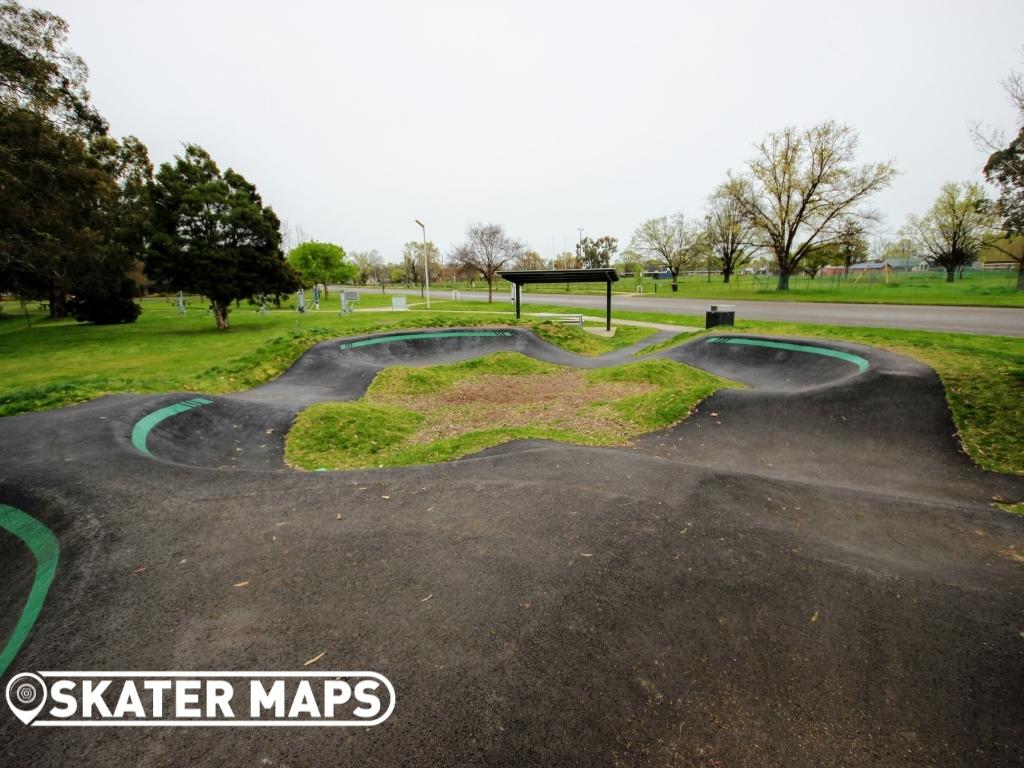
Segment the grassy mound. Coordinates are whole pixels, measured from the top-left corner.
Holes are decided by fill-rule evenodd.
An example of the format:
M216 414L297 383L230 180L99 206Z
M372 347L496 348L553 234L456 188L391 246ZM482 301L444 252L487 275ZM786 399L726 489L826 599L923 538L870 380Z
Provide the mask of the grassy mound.
M622 445L634 436L668 426L684 418L697 403L721 387L735 385L703 371L668 360L647 360L610 368L587 371L545 363L517 353L503 352L459 363L421 368L397 366L380 372L360 402L316 404L300 414L288 435L285 458L293 466L305 469L338 469L392 466L447 461L515 439L547 439L586 445Z

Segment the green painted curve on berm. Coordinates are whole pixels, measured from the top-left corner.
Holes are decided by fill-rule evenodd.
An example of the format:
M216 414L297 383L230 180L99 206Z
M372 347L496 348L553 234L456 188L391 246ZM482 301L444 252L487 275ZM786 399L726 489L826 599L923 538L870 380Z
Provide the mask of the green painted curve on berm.
M870 365L868 360L858 355L822 346L739 337L730 337L708 337L705 342L759 347L825 356L851 363L857 367L859 372L863 373L869 369Z
M57 538L47 526L21 510L0 503L0 527L21 540L35 556L36 568L33 583L19 618L10 636L0 652L0 678L4 675L26 640L39 615L55 574L59 558L59 544Z

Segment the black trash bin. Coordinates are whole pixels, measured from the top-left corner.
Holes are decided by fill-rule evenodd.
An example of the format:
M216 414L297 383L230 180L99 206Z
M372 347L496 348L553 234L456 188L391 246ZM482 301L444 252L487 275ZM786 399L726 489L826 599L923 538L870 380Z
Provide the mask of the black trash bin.
M735 312L733 305L712 305L709 311L706 312L706 328L710 328L718 326L734 326Z

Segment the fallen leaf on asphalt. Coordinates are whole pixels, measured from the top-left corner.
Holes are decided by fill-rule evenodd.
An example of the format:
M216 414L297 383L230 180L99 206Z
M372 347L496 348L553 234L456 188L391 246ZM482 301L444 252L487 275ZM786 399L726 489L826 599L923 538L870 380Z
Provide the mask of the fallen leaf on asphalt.
M387 500L391 499L390 498L390 496L386 495L382 495L381 498Z
M133 571L133 573L139 573L145 571L147 567L143 566L138 568Z
M421 603L423 603L432 598L433 594L431 592L428 596L419 601Z
M233 587L244 587L246 586L251 582L247 580L248 581L244 581L237 583L233 584Z
M337 513L337 520L341 520L341 514L339 513Z
M809 620L813 623L817 621L819 615L819 611L815 611Z
M324 651L319 654L313 658L305 662L303 666L308 666L316 662L320 659L325 655L326 651Z
M591 557L594 555L591 553L581 553L581 556L584 557Z

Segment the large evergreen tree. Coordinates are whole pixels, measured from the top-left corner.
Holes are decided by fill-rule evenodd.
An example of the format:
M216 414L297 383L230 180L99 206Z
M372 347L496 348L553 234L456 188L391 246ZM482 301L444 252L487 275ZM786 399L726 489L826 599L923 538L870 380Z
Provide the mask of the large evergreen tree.
M133 300L135 288L127 273L141 253L148 215L145 187L151 170L144 146L131 136L122 143L108 137L106 123L90 104L84 62L66 47L67 24L49 12L24 8L15 2L0 2L0 288L26 296L49 297L51 317L60 317L72 310L78 319L104 323L134 320L139 311Z
M146 260L146 272L149 277L171 289L199 293L210 299L218 328L227 329L230 302L263 294L279 296L298 287L299 281L283 257L279 219L270 207L264 206L255 186L231 169L221 172L210 155L198 145L187 145L184 156L177 156L175 162L161 164L151 189L153 212L153 232Z

